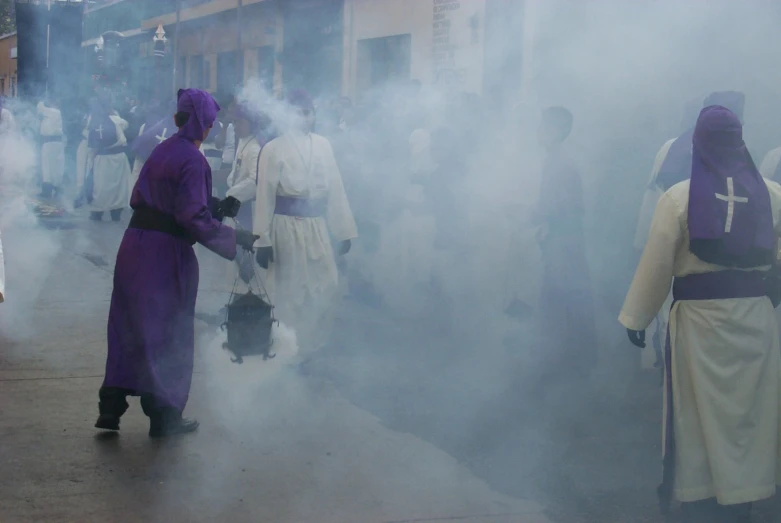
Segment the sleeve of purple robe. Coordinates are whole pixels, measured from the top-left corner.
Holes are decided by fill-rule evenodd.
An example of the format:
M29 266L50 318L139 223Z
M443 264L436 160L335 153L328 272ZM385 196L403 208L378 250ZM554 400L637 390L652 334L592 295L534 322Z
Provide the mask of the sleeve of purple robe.
M211 215L208 206L209 197L208 190L210 184L208 180L210 176L207 163L194 160L185 163L180 181L179 191L176 197L174 215L178 223L187 230L193 239L217 254L232 261L236 256L237 250L235 233L234 229L222 224Z

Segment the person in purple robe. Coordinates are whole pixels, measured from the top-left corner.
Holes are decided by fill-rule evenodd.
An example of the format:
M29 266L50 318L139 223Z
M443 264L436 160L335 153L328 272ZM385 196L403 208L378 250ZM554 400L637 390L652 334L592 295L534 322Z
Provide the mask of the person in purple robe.
M197 242L226 259L235 259L238 245L250 251L256 238L249 231L237 231L221 223L222 216L236 216L237 208L211 198L212 184L210 167L198 148L210 131L219 108L211 95L199 89L180 90L175 118L178 132L155 148L142 170L131 198L133 215L121 243L117 257L107 331L108 353L105 378L99 393L99 416L95 427L106 430L118 430L120 418L128 408L126 396L140 396L143 411L150 419L149 437L160 437L197 430L198 422L181 417L189 394L193 369L194 349L194 312L200 269L192 246Z

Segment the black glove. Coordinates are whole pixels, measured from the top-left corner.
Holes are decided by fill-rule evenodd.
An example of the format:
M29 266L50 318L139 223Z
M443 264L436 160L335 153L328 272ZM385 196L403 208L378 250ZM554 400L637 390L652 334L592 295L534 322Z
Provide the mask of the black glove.
M241 247L248 251L251 251L255 242L260 236L253 235L251 231L245 230L235 230L236 241L236 245Z
M630 342L637 347L642 348L646 348L645 339L645 330L639 331L632 330L627 328L627 332Z
M274 261L274 256L273 249L270 245L266 247L261 247L256 250L256 260L259 266L264 269L268 269L270 263Z
M345 255L350 251L351 247L351 240L348 239L341 242L340 242L337 250L337 254L340 256L344 256Z
M221 222L222 222L225 216L222 214L222 210L220 208L220 199L212 196L213 197L209 197L208 203L208 207L209 211L213 218Z
M229 196L219 202L218 208L221 213L223 217L235 218L238 214L241 207L241 202L233 196Z

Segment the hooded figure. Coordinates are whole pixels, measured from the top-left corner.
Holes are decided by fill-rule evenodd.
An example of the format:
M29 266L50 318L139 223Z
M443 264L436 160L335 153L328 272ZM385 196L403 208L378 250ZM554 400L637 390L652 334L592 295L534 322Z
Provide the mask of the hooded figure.
M87 179L87 199L91 205L91 219L101 222L104 212L110 212L113 221L120 221L122 212L128 204L129 184L131 169L126 152L127 140L125 133L128 127L128 122L120 117L105 97L93 102L85 133L87 138L89 163Z
M222 224L210 209L211 177L208 163L198 148L213 124L219 107L209 93L188 88L179 92L177 123L179 131L155 148L142 169L131 199L133 215L118 252L108 324L108 354L105 379L100 392L100 416L95 427L108 430L118 430L120 418L128 407L126 395L140 395L143 411L150 419L150 438L196 430L197 422L183 419L182 414L188 399L193 367L194 345L194 312L200 270L192 247L197 242L226 259L235 259L238 245L250 249L255 238L247 231L237 231Z
M315 120L314 104L306 91L298 90L290 94L288 102L294 113L294 124L284 134L265 145L259 159L254 232L260 236L256 258L259 265L268 269L267 288L279 320L296 329L302 352L312 351L325 343L332 323L332 314L339 281L335 256L342 256L350 250L350 240L357 238L357 230L331 146L327 139L312 132ZM336 241L336 250L332 245L332 239Z
M234 119L234 128L238 141L232 170L227 179L228 190L225 197L234 197L242 204L241 209L235 220L231 224L239 228L252 229L253 221L261 152L268 140L266 133L270 122L268 116L245 104L238 104ZM229 289L233 289L238 275L240 282L233 291L240 294L249 291L251 281L255 273L253 260L241 255L235 262L230 265L227 284Z
M711 106L702 110L693 133L693 155L690 180L679 183L662 195L657 206L646 246L619 318L634 345L645 347L645 330L664 303L671 284L674 300L669 319L665 350L664 477L659 492L663 508L667 508L675 495L690 521L747 521L750 503L773 496L781 477L779 420L781 416L781 356L777 326L767 276L775 255L781 205L781 185L761 179L745 146L739 117L724 106Z
M145 122L141 125L138 135L132 144L132 149L135 155L133 167L131 175L129 179L129 189L131 195L143 166L156 146L172 135L177 130L172 115L174 109L167 110L160 104L153 104L146 116Z
M40 162L42 178L42 197L50 197L57 194L61 190L63 179L65 163L65 149L62 114L59 108L49 100L38 102L37 113L40 120L40 139L41 143Z

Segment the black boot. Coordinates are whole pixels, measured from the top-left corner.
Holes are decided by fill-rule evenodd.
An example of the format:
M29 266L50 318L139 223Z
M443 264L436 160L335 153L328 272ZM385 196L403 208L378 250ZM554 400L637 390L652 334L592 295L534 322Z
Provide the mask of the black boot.
M120 221L123 210L121 209L116 209L111 211L110 212L112 221L116 222Z
M721 523L719 516L719 510L720 508L715 499L709 499L693 502L685 502L681 504L682 519L683 523Z
M751 519L752 503L747 503L743 504L721 506L722 518L723 523L750 523Z
M95 425L97 429L119 431L119 422L121 417L127 410L129 405L125 399L130 392L124 389L112 387L102 387L99 391L99 417Z
M90 219L94 221L102 221L103 216L103 212L91 212L90 215Z
M172 407L160 406L159 401L151 395L142 395L141 400L142 408L150 420L149 438L162 438L180 434L190 433L196 431L199 426L199 421L186 419L182 417L181 411Z
M42 189L40 195L39 193L39 197L43 198L47 198L47 199L52 197L53 190L54 188L51 184L44 182L42 185Z

